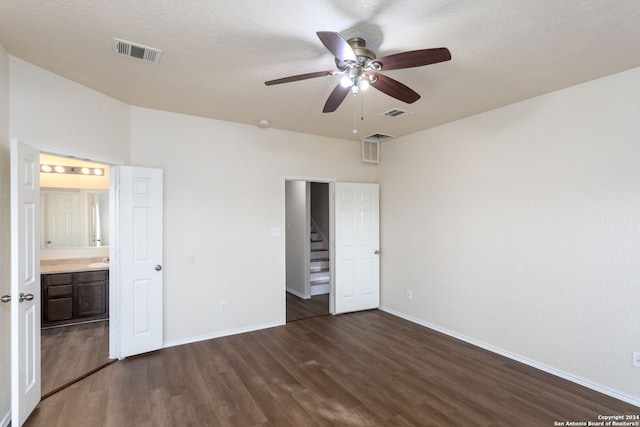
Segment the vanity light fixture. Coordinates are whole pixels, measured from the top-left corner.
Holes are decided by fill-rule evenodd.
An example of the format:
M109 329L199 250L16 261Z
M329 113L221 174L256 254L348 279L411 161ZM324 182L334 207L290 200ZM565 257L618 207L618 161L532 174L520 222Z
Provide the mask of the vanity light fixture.
M80 174L85 175L104 176L104 168L92 168L72 166L53 165L41 164L40 167L40 171L46 173L71 174Z

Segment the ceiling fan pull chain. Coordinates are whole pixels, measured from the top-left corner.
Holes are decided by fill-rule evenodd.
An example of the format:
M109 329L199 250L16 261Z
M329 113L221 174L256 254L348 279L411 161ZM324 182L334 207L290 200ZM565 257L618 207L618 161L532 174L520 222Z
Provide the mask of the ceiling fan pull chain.
M353 134L357 134L358 133L357 126L357 112L358 106L357 101L354 105L354 113L353 117L354 121L353 131L352 129Z

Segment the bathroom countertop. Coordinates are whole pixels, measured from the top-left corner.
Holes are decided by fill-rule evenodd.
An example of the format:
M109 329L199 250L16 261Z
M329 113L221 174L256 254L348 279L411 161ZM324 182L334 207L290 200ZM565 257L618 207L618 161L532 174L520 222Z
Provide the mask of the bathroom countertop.
M94 271L108 270L110 267L89 267L89 264L102 262L104 258L66 258L64 259L60 259L42 260L40 264L40 273L44 274L67 273L71 272Z

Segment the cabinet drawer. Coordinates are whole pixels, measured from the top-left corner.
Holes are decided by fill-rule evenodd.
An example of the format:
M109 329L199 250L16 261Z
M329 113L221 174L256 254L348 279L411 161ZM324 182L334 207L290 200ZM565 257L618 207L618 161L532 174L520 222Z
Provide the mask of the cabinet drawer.
M71 284L68 285L63 285L49 286L47 289L47 293L46 297L52 298L56 298L66 296L72 297L72 289L73 289Z
M46 321L50 322L55 321L71 319L73 316L72 302L72 298L62 298L50 300L46 302Z
M73 273L61 273L59 274L53 274L43 275L43 280L45 285L56 285L71 284L73 280Z
M103 271L99 271L83 272L76 273L78 282L81 283L97 281L105 281L107 278L107 270Z

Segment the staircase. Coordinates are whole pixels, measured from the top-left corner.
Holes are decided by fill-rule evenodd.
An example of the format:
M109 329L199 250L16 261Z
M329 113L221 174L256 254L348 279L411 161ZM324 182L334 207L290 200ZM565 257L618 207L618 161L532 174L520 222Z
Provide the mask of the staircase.
M310 249L310 280L311 296L330 293L330 280L329 247L328 242L324 240L322 234L312 221L310 236L311 240Z

